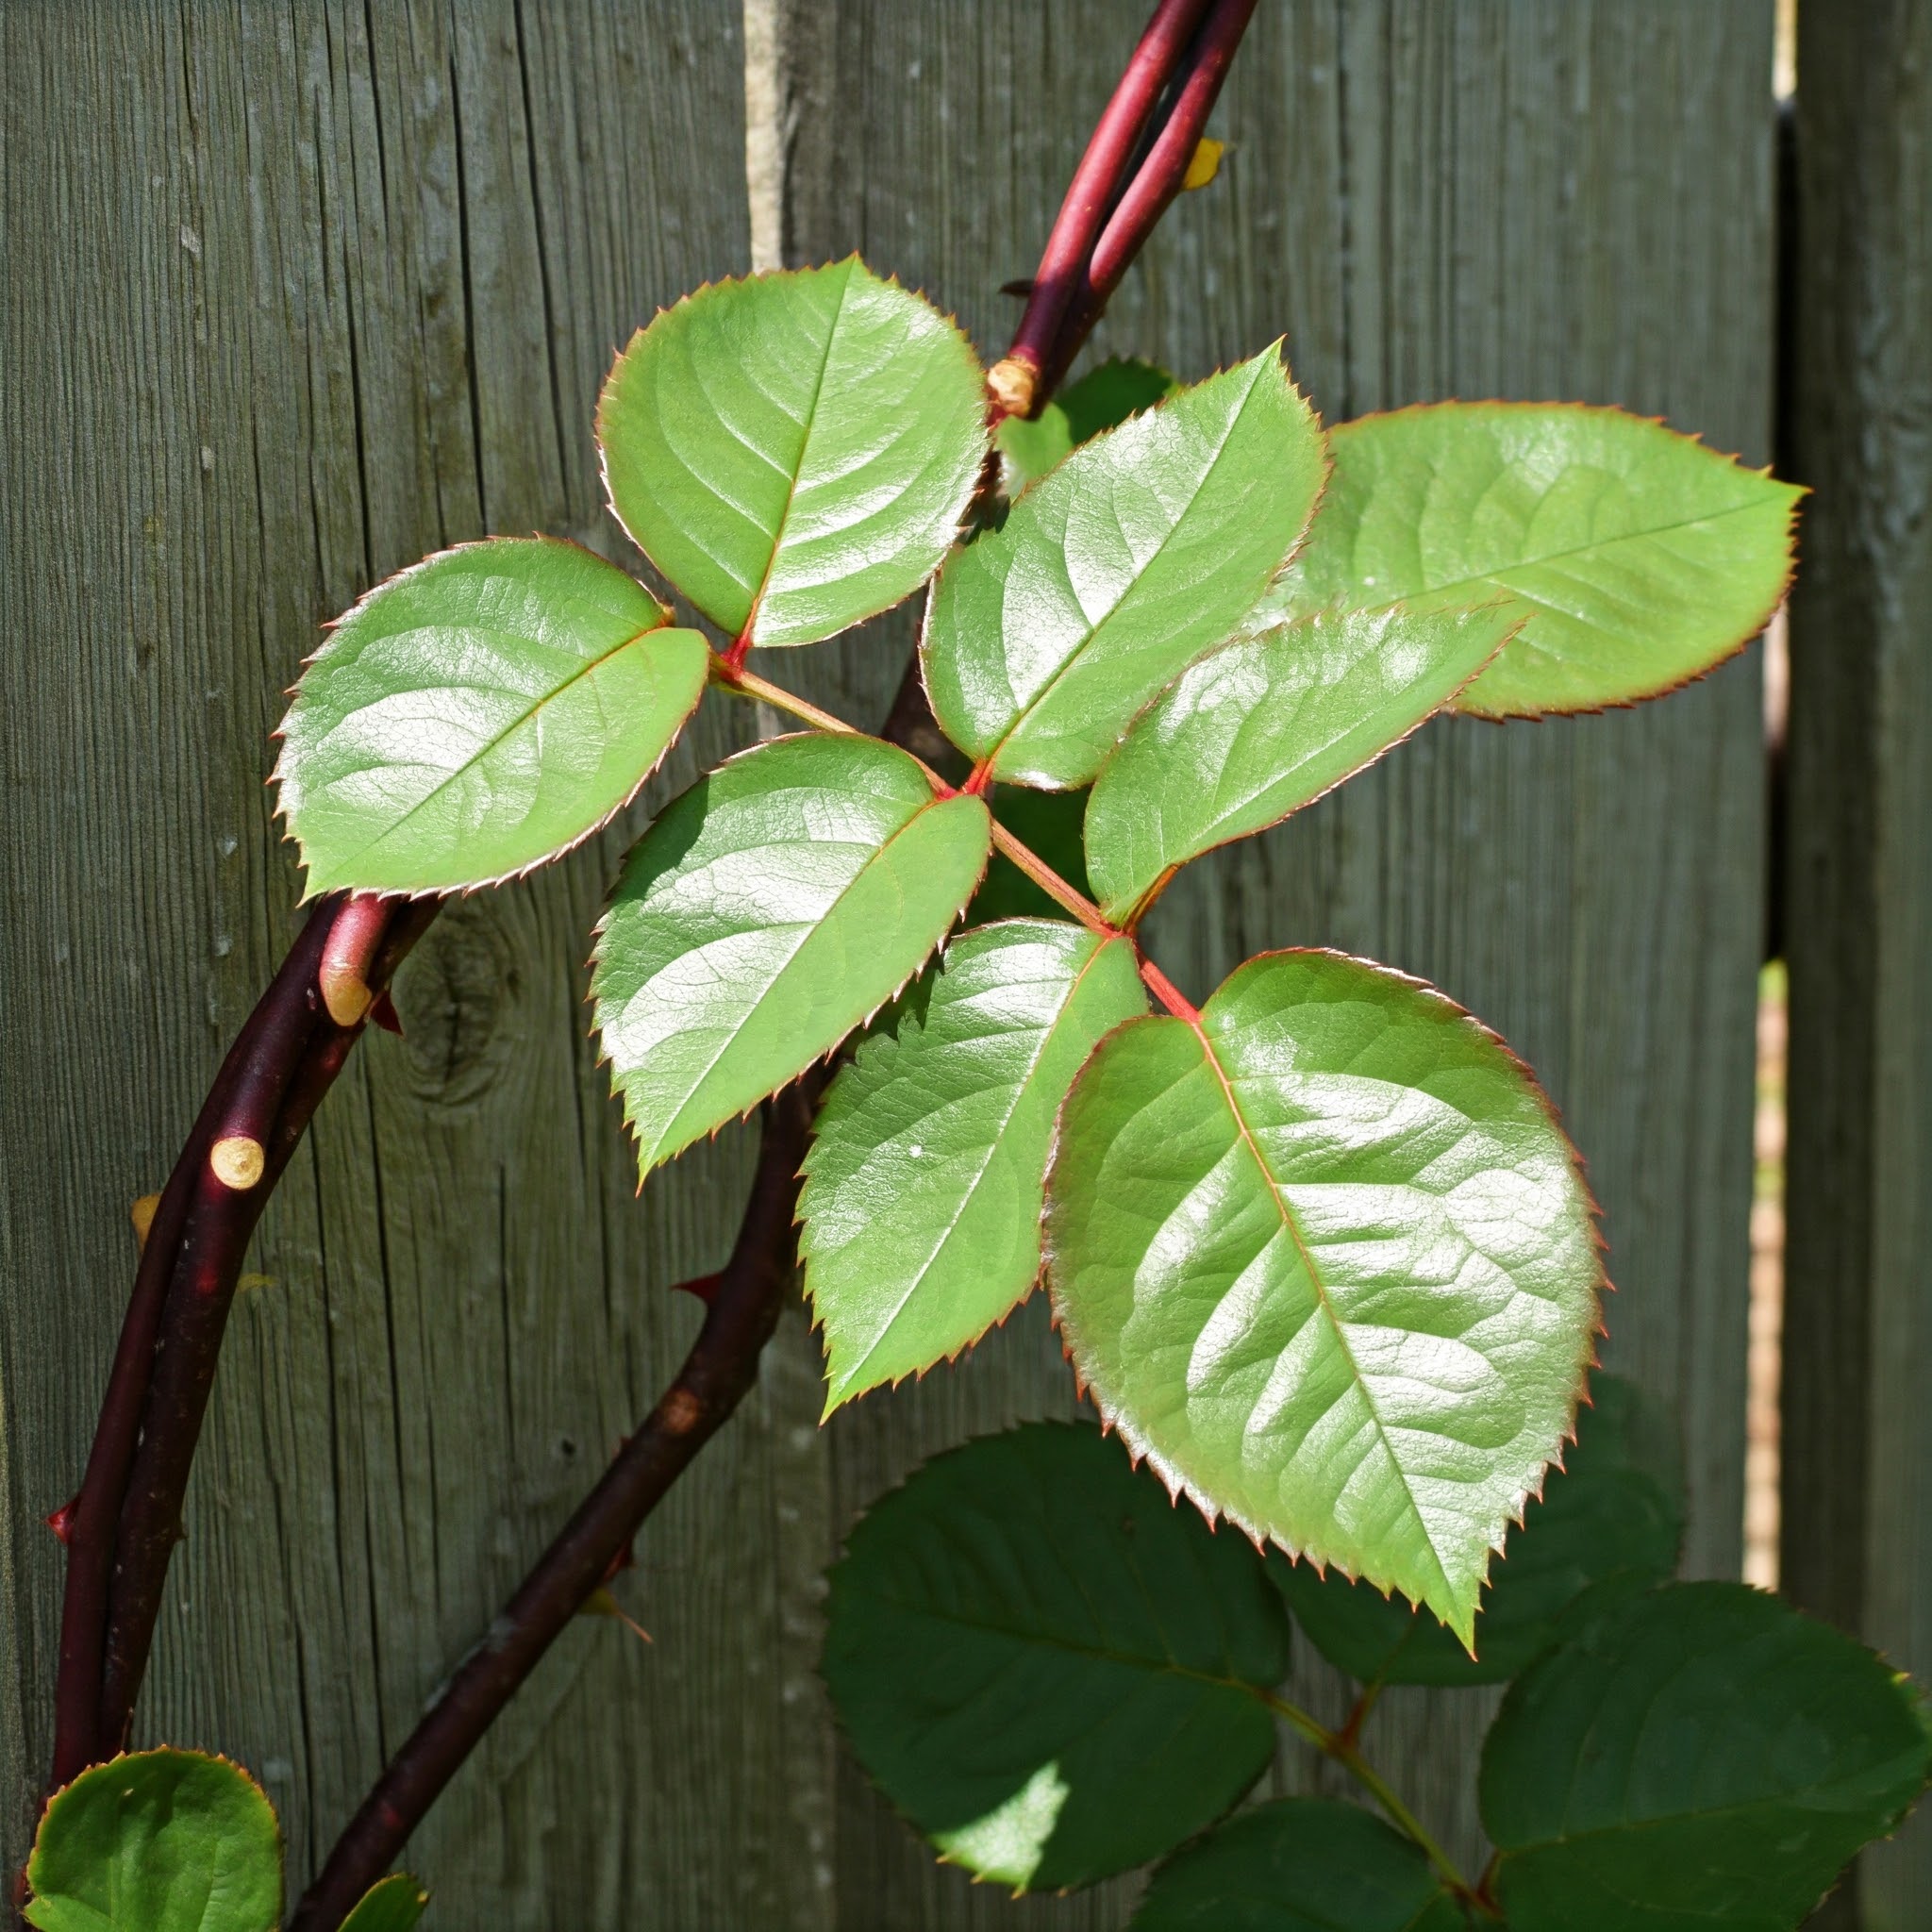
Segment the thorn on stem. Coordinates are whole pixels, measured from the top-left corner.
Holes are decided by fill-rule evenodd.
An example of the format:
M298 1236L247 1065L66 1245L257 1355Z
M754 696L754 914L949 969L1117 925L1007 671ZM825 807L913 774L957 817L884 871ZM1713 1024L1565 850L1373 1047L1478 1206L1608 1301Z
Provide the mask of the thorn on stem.
M64 1546L69 1543L78 1499L75 1498L62 1505L44 1519L46 1524Z
M691 1294L708 1307L711 1306L723 1278L723 1270L706 1275L686 1280L674 1284L673 1292L683 1291Z
M369 1010L369 1018L373 1024L399 1037L404 1037L404 1028L389 990L385 989L375 998Z
M158 1192L142 1195L132 1203L129 1211L139 1248L144 1249L151 1226L162 1196Z
M232 1191L244 1192L254 1188L261 1179L265 1170L266 1151L261 1141L248 1135L235 1135L217 1140L210 1150L208 1158L210 1170L218 1181Z
M578 1615L608 1617L621 1623L647 1644L654 1641L648 1631L623 1609L608 1587L600 1587L587 1599L579 1611Z

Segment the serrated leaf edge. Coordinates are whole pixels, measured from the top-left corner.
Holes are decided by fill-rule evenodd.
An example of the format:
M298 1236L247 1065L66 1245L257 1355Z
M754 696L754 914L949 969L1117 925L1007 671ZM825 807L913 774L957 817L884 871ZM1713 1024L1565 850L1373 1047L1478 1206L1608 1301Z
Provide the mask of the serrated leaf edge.
M340 882L321 889L309 882L306 845L281 800L287 726L300 700L301 675L323 657L328 639L299 662L297 682L283 691L291 706L269 738L285 745L264 784L278 791L273 813L283 821L282 843L294 843L305 876L298 906L336 891L396 901L463 896L518 881L571 853L604 830L629 808L661 768L703 702L707 685L701 683L696 696L651 766L641 774L629 792L596 822L558 846L523 865L464 884L417 888L365 888ZM498 535L471 540L432 552L381 579L321 628L333 634L381 592L416 573L459 553L507 542L541 542L576 549L626 578L657 605L661 616L658 625L637 632L607 655L607 658L657 632L686 628L673 624L675 611L652 588L576 540L532 532L526 537Z
M989 836L986 858L982 859L979 872L961 907L933 944L892 991L878 1001L824 1052L814 1057L807 1065L701 1135L695 1136L672 1153L659 1156L645 1166L641 1151L636 1156L641 1170L635 1193L641 1195L648 1175L700 1141L710 1142L727 1126L742 1123L761 1105L795 1083L815 1066L830 1063L855 1033L869 1027L876 1015L896 1001L934 958L941 956L984 876L992 850ZM807 730L777 734L741 748L700 774L691 784L666 803L665 809L720 770L748 758L773 744L804 739L863 738L890 748L919 763L911 753L868 734ZM602 1046L601 1028L596 1020L597 991L596 976L600 964L600 950L616 893L622 883L623 866L607 897L605 908L592 929L592 952L587 963L591 977L583 999L593 1009L590 1036L598 1041L598 1049L592 1068L612 1064L611 1054ZM613 1074L609 1086L623 1111L625 1130L629 1134L635 1150L642 1146L627 1097ZM972 795L953 791L948 797L935 792L930 800L915 808L914 818L956 796ZM646 826L639 841L652 828Z
M278 1895L286 1892L283 1871L287 1846L278 1813L260 1783L246 1766L222 1753L161 1743L137 1752L120 1751L108 1758L85 1767L71 1779L45 1796L23 1875L30 1877L33 1863L40 1858L43 1838L58 1802L79 1784L122 1763L171 1757L192 1759L200 1763L218 1765L238 1774L268 1815L275 1837ZM29 1899L40 1895L29 1890Z
M1221 849L1267 831L1323 800L1402 745L1437 716L1457 715L1455 698L1488 669L1528 623L1530 612L1522 612L1482 663L1431 710L1319 791L1261 825L1232 833L1176 862L1124 908L1100 901L1103 914L1132 930L1178 870ZM1500 596L1476 604L1418 614L1403 601L1364 613L1324 607L1253 631L1238 631L1208 647L1187 664L1129 721L1091 783L1094 791L1134 730L1171 694L1184 677L1221 652L1282 632L1319 627L1324 622L1337 623L1357 615L1398 614L1411 618L1469 616L1491 609L1504 609L1513 600Z
M1320 443L1317 484L1299 531L1284 556L1254 593L1251 609L1276 588L1300 555L1307 542L1324 496L1333 467L1328 452L1328 432L1312 403L1298 385L1283 352L1286 337L1278 337L1259 352L1230 366L1257 361L1272 349L1290 396L1303 405ZM921 686L935 724L949 744L954 743L940 718L930 685L930 631L933 605L939 581L954 559L971 548L980 532L972 539L953 546L926 584L926 597L920 615L915 649ZM1098 447L1124 428L1170 408L1205 384L1230 372L1227 367L1217 367L1196 382L1177 386L1170 394L1072 449L1067 457L1036 482L1057 475L1076 458ZM1077 791L1097 780L1098 767L1093 778L1071 785L1044 784L1001 774L996 781L1024 790L1056 792ZM1042 698L1080 654L1077 650L1056 673L1041 693ZM957 743L953 746L976 766L983 761ZM1124 735L1125 726L1101 761L1104 766ZM1237 633L1232 631L1207 650L1218 649ZM998 744L984 761L990 764L999 754ZM1005 736L1008 738L1021 721L1017 718ZM1038 705L1038 697L1025 709ZM1182 666L1176 677L1190 667ZM1030 493L1031 486L1021 496Z
M1678 430L1664 418L1608 405L1585 404L1572 400L1548 402L1491 397L1442 399L1367 413L1335 425L1328 433L1331 439L1358 425L1451 410L1476 410L1611 417L1653 426L1717 459L1789 491L1785 508L1786 565L1776 591L1749 627L1732 643L1699 668L1672 680L1594 705L1557 705L1537 709L1486 709L1457 705L1447 708L1456 715L1499 724L1513 722L1540 723L1548 718L1599 716L1630 709L1698 684L1745 650L1764 631L1789 593L1799 562L1795 529L1799 505L1811 491L1809 487L1776 476L1771 464L1752 466L1740 456L1706 444L1700 432ZM1441 607L1445 609L1482 608L1473 605Z
M1492 1559L1501 1553L1511 1527L1520 1527L1530 1501L1541 1499L1550 1468L1560 1468L1566 1449L1575 1442L1577 1411L1588 1399L1589 1374L1600 1365L1595 1341L1605 1335L1603 1298L1615 1290L1604 1264L1608 1246L1602 1231L1602 1209L1589 1183L1586 1162L1562 1125L1560 1112L1530 1068L1496 1031L1429 981L1380 962L1330 947L1291 947L1265 950L1233 969L1236 973L1260 960L1294 956L1340 959L1400 982L1433 998L1495 1048L1521 1078L1569 1152L1569 1164L1583 1197L1596 1274L1590 1290L1597 1319L1585 1330L1586 1355L1574 1371L1569 1422L1544 1454L1537 1479L1518 1494L1489 1541L1472 1602L1479 1604ZM1366 1582L1389 1597L1393 1588L1352 1566L1346 1558L1315 1547L1298 1551L1196 1489L1135 1432L1125 1418L1112 1411L1087 1381L1069 1339L1055 1281L1054 1255L1047 1226L1067 1106L1063 1099L1054 1125L1041 1224L1043 1270L1055 1327L1080 1397L1090 1401L1101 1417L1103 1432L1118 1433L1135 1466L1145 1460L1177 1503L1184 1492L1214 1528L1224 1516L1264 1554L1274 1546L1293 1561L1311 1561L1320 1576L1332 1568L1353 1582ZM1148 1014L1124 1021L1098 1042L1070 1084L1069 1098L1111 1040L1126 1028L1177 1015ZM1473 1639L1474 1609L1465 1633L1430 1608L1469 1647ZM1194 1030L1212 1058L1198 1023L1179 1022Z
M647 323L638 325L615 353L600 388L592 420L600 486L607 510L629 542L669 586L673 581L625 522L611 493L604 420L605 401L618 367L658 320L714 291L767 281L796 279L801 275L854 264L875 281L917 299L949 326L984 391L985 369L975 345L955 312L941 306L923 288L907 284L896 272L879 273L855 249L833 261L756 270L742 275L710 278L681 293L673 303L658 306ZM894 602L824 638L765 648L805 648L815 642L824 642L909 600L926 588L968 530L977 482L976 473L955 520L955 541L920 581ZM762 580L743 626L747 633L755 626L766 584ZM714 627L724 628L716 618L687 598ZM991 431L981 430L986 449L993 447ZM774 538L773 558L767 559L766 582L779 540ZM979 469L984 469L986 450L982 449Z
M804 1292L811 1310L810 1330L826 1336L824 1351L825 1357L826 1404L819 1421L822 1427L837 1410L880 1389L896 1389L907 1380L921 1381L927 1373L941 1366L949 1367L995 1329L1003 1327L1008 1320L1030 1299L1041 1284L1043 1273L1043 1260L1036 1266L1031 1277L1008 1305L973 1335L966 1338L950 1350L922 1365L888 1378L880 1378L837 1394L831 1390L832 1375L828 1331L813 1286L815 1255L803 1240L799 1245ZM1071 920L1027 915L1018 915L966 929L953 937L956 942L982 932L991 932L1007 926L1058 927L1084 934L1095 941L1093 949L1067 990L1067 994L1054 1022L1043 1031L1041 1046L1027 1077L1029 1083L1052 1038L1086 977L1110 945L1125 942L1131 947L1131 941L1124 933L1110 939L1090 933ZM798 1173L806 1184L800 1194L798 1213L794 1216L794 1225L808 1229L809 1216L805 1201L811 1184L812 1158L819 1144L818 1123L813 1121L812 1139ZM879 1036L874 1036L859 1042L854 1053L855 1061ZM936 952L918 971L924 973L941 955ZM907 1304L903 1303L892 1318L895 1323ZM929 1258L924 1267L929 1269L933 1261ZM822 1114L824 1103L822 1098L820 1108Z

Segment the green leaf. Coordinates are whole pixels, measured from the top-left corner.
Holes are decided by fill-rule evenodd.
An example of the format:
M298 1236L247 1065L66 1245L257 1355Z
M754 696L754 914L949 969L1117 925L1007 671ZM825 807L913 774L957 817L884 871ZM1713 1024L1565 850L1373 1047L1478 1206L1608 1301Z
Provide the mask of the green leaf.
M1796 490L1653 423L1612 408L1487 402L1441 404L1369 417L1330 432L1330 483L1301 557L1253 621L1258 625L1314 608L1380 609L1400 602L1418 611L1474 606L1506 595L1527 619L1519 634L1457 700L1459 710L1494 718L1598 709L1657 695L1707 672L1758 633L1774 610L1790 574Z
M1198 1019L1139 1019L1112 1033L1083 1070L1062 1111L1048 1187L1044 1250L1054 1306L1077 1373L1108 1418L1174 1490L1291 1551L1426 1603L1469 1645L1487 1562L1568 1431L1594 1331L1601 1273L1590 1199L1571 1148L1530 1074L1486 1028L1420 982L1330 952L1264 954L1229 976Z
M958 915L986 868L991 819L978 797L936 798L921 765L906 753L871 738L811 733L772 741L728 760L670 804L634 848L598 930L591 989L597 1024L644 1172L744 1111L805 1070L904 986Z
M309 894L343 888L423 893L475 887L528 871L599 828L638 791L703 695L709 650L697 632L665 627L668 613L631 577L574 543L533 538L491 540L436 554L378 586L348 611L305 671L280 731L279 806L301 849Z
M1238 1538L1213 1535L1194 1512L1174 1510L1159 1484L1090 1427L1034 1423L936 1457L875 1506L852 1533L847 1554L831 1573L824 1674L839 1716L861 1762L893 1804L954 1862L1021 1890L1075 1887L1159 1856L1225 1810L1273 1761L1274 1723L1260 1696L1286 1674L1289 1623L1253 1548Z
M1590 1405L1579 1410L1576 1441L1507 1539L1501 1562L1492 1567L1475 1626L1476 1654L1473 1659L1438 1621L1363 1584L1274 1557L1270 1565L1304 1632L1327 1659L1363 1682L1466 1686L1507 1681L1554 1642L1560 1619L1586 1591L1614 1576L1642 1588L1664 1581L1675 1571L1684 1511L1675 1462L1665 1447L1673 1426L1630 1383L1599 1372L1591 1377Z
M1321 437L1274 348L1083 445L1013 506L1004 525L951 557L936 583L921 648L924 673L939 723L953 741L1004 780L1061 790L1089 782L1134 714L1198 652L1226 637L1281 568L1307 523L1322 480Z
M982 374L963 334L922 298L874 275L855 257L827 267L720 282L684 298L635 335L613 367L599 402L597 426L610 502L619 521L663 575L715 625L758 645L800 645L826 638L903 600L931 575L957 538L987 450Z
M1167 371L1143 360L1118 358L1098 365L1047 404L1034 420L1010 416L1002 422L995 437L1003 458L1004 488L1013 497L1063 460L1073 448L1171 395L1179 385Z
M1291 1798L1247 1809L1169 1859L1157 1871L1128 1932L1465 1932L1465 1916L1438 1882L1424 1854L1409 1840L1356 1805L1313 1798Z
M25 1917L42 1932L275 1932L283 1899L280 1835L268 1799L246 1773L224 1758L165 1747L121 1757L87 1770L53 1797L41 1822L26 1874L32 1896Z
M1131 725L1094 785L1085 826L1090 868L1109 919L1135 917L1175 867L1219 845L1266 828L1329 790L1416 728L1475 675L1524 621L1519 609L1494 605L1482 609L1418 615L1404 611L1325 613L1230 641L1193 662Z
M892 1032L874 1035L837 1076L825 1097L807 1162L801 1209L807 1290L824 1332L829 1372L826 1413L855 1395L956 1356L1030 1292L1040 1271L1040 1217L1054 1116L1081 1063L1109 1027L1146 1009L1133 945L1061 922L1024 920L978 929L962 936L905 1001Z
M408 1932L419 1922L428 1902L428 1895L412 1876L398 1872L380 1880L364 1896L342 1925L341 1932Z
M1008 786L993 786L987 794L992 817L1079 892L1091 898L1081 832L1089 791L1044 792ZM968 909L967 924L978 925L1014 917L1065 918L1062 908L1037 884L995 848L981 887Z
M1511 1932L1782 1932L1799 1925L1858 1846L1891 1830L1925 1784L1929 1740L1910 1685L1853 1640L1742 1584L1703 1583L1670 1586L1586 1615L1510 1689L1485 1745L1479 1784L1483 1823L1501 1854L1495 1883Z

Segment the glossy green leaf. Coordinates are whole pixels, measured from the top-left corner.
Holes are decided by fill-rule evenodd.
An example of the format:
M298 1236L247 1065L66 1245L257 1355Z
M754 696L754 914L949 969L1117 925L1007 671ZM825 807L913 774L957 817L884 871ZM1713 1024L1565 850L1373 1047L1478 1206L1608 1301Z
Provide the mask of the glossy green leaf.
M1167 1860L1155 1874L1128 1932L1465 1932L1465 1917L1437 1880L1424 1854L1409 1840L1355 1804L1293 1797L1247 1809Z
M1474 610L1419 615L1404 611L1325 613L1229 641L1195 661L1134 722L1094 784L1085 826L1090 870L1108 918L1131 919L1175 867L1223 843L1259 831L1321 795L1412 731L1474 676L1523 622L1520 610L1494 605Z
M1167 1016L1133 1021L1111 1035L1083 1070L1063 1109L1048 1187L1045 1254L1054 1307L1077 1372L1107 1417L1175 1491L1290 1550L1425 1603L1468 1644L1487 1562L1568 1432L1590 1350L1601 1274L1590 1200L1571 1148L1531 1076L1493 1035L1428 987L1339 954L1307 951L1263 955L1231 974L1193 1024Z
M1928 1736L1911 1687L1853 1640L1742 1584L1703 1583L1667 1587L1576 1618L1562 1641L1511 1687L1485 1745L1480 1780L1482 1821L1501 1854L1495 1883L1511 1932L1788 1932L1803 1921L1858 1846L1890 1831L1924 1787L1928 1766Z
M1033 1423L938 1457L876 1505L853 1532L846 1555L831 1573L824 1674L840 1719L860 1760L892 1803L955 1863L1020 1890L1076 1887L1161 1855L1220 1814L1266 1770L1274 1751L1274 1722L1259 1697L1286 1674L1289 1622L1253 1548L1238 1537L1212 1535L1196 1513L1174 1508L1159 1484L1091 1427Z
M957 537L987 449L982 373L964 336L924 299L873 275L856 257L825 267L708 285L658 315L619 356L600 399L597 425L611 508L661 573L715 625L759 645L798 645L826 638L905 599L934 571Z
M1466 1686L1507 1681L1554 1642L1560 1619L1587 1591L1615 1576L1643 1588L1666 1580L1675 1569L1682 1530L1681 1487L1671 1444L1673 1424L1629 1383L1599 1372L1591 1378L1591 1404L1579 1411L1576 1441L1507 1539L1502 1559L1492 1566L1477 1619L1474 1659L1437 1620L1358 1582L1274 1556L1270 1564L1304 1632L1325 1657L1362 1682Z
M1331 481L1301 557L1253 621L1258 625L1314 608L1436 610L1509 598L1526 618L1521 632L1457 699L1457 709L1495 718L1596 709L1657 695L1707 672L1758 633L1776 607L1790 572L1793 509L1801 491L1646 420L1610 408L1486 402L1440 404L1369 417L1330 433Z
M245 1772L224 1758L166 1747L118 1757L86 1771L54 1797L42 1820L26 1871L31 1896L25 1917L42 1932L275 1932L283 1896L280 1834L269 1800Z
M420 1920L428 1902L428 1894L410 1874L397 1873L381 1879L364 1896L342 1924L341 1932L408 1932Z
M905 985L956 919L985 871L991 819L978 797L937 798L916 759L872 738L811 733L772 741L728 760L670 804L633 850L598 930L591 989L598 1026L644 1172L730 1120L804 1071Z
M1012 416L1004 420L995 435L1003 458L1003 483L1008 495L1015 496L1059 463L1075 447L1169 396L1179 386L1168 372L1144 360L1118 358L1098 365L1050 401L1033 420Z
M1006 828L1085 897L1093 896L1086 869L1082 829L1089 791L1046 792L1008 786L994 786L987 795L995 822ZM1012 917L1065 918L1062 908L996 848L981 887L968 909L967 924L983 924Z
M1067 922L1021 920L977 929L960 938L906 998L892 1029L865 1041L827 1091L806 1166L801 1208L806 1286L825 1338L829 1382L826 1413L852 1396L949 1359L1008 1313L1032 1289L1040 1270L1040 1215L1055 1114L1080 1065L1108 1028L1146 1008L1133 946L1126 939L1107 941Z
M923 670L938 721L954 742L1005 781L1069 789L1090 781L1133 715L1199 651L1227 636L1281 568L1305 526L1322 482L1321 437L1274 347L1080 447L1014 505L1004 525L951 557L934 587L922 648Z
M631 577L574 543L533 538L491 540L437 554L379 585L349 611L305 671L280 731L279 807L300 846L310 894L344 888L425 893L477 886L527 871L594 831L637 792L703 695L709 648L696 632L666 627L667 612Z

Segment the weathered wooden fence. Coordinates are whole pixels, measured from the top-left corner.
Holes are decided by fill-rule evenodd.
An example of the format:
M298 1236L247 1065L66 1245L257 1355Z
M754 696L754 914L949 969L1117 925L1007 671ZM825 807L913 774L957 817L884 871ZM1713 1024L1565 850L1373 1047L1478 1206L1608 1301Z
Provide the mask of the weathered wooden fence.
M0 1625L4 1856L19 1856L46 1740L60 1562L41 1520L77 1474L134 1255L126 1205L158 1184L214 1062L291 932L295 876L262 789L266 734L317 625L383 574L449 541L541 527L624 554L598 492L589 412L612 348L661 302L749 258L742 32L730 0L12 2L0 9L6 298L0 384L5 924L0 929ZM722 746L716 724L676 755L631 821L530 884L466 901L441 917L398 989L408 1036L361 1048L270 1213L236 1318L174 1575L143 1729L238 1754L264 1775L303 1872L679 1354L694 1316L664 1290L722 1257L749 1161L742 1138L688 1155L641 1199L584 1021L584 937L628 832ZM1757 461L1769 457L1778 359L1770 0L1265 0L1220 111L1224 177L1177 208L1101 336L1193 375L1283 334L1300 381L1328 418L1443 394L1587 397L1658 413ZM1753 653L1663 707L1533 727L1438 721L1362 781L1170 893L1158 943L1196 991L1259 945L1329 941L1427 974L1496 1024L1545 1075L1590 1161L1613 1241L1609 1359L1674 1408L1691 1483L1690 1572L1735 1574L1740 1557L1754 991L1766 865L1758 663ZM1037 1304L956 1371L858 1405L818 1431L816 1350L801 1314L786 1321L755 1400L647 1528L626 1595L656 1644L591 1621L566 1639L419 1836L413 1854L451 1927L1115 1928L1131 1888L1017 1905L935 1866L864 1785L835 1738L817 1678L819 1573L855 1512L924 1454L971 1431L1072 1405L1068 1377ZM1807 1438L1872 1509L1848 1530L1831 1486L1796 1504L1785 1561L1810 1599L1932 1670L1923 1512L1932 1483L1915 1391L1932 1347L1912 1309L1926 1224L1932 648L1907 598L1927 588L1926 32L1913 0L1876 0L1854 49L1824 27L1805 205L1857 274L1804 284L1820 347L1817 480L1882 458L1861 486L1819 492L1819 585L1799 616L1799 702L1824 721L1799 790L1792 926L1828 923L1840 949L1797 988L1795 1082L1836 1083L1831 1199L1870 1250L1853 1292L1813 1262ZM998 284L1025 272L1141 10L1111 0L794 0L779 11L782 240L799 260L858 249L953 307L990 354L1013 320ZM1391 1692L1374 1723L1415 1805L1469 1849L1482 1699ZM884 705L906 641L892 622L811 657L808 674L859 714ZM1874 1927L1923 1923L1926 1883L1900 1852L1874 1869ZM1800 909L1806 839L1859 849ZM1300 1693L1332 1710L1339 1688L1305 1660ZM1834 1291L1852 1295L1860 1340L1829 1328ZM1806 987L1838 1006L1804 1044ZM1284 1790L1319 1774L1285 1746Z

